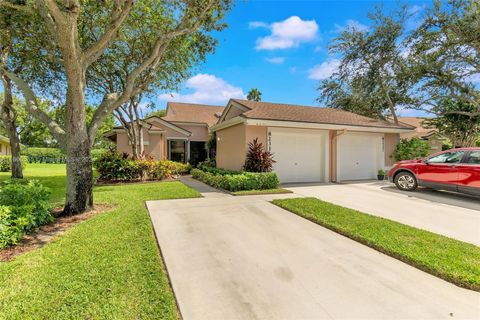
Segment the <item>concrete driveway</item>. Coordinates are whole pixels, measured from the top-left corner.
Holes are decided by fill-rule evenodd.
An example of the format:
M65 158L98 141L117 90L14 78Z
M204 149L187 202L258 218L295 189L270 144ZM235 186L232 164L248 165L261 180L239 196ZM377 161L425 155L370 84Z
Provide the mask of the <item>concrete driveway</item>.
M414 192L403 192L397 189L394 185L387 182L371 181L369 182L362 182L338 184L307 184L289 185L287 189L294 191L297 195L314 197L343 206L386 218L467 242L480 245L480 199L466 195L420 188Z
M271 204L267 200L274 198L288 197L293 195L275 196L223 197L210 197L195 199L155 201L146 202L183 319L480 319L480 294L455 286L317 225Z

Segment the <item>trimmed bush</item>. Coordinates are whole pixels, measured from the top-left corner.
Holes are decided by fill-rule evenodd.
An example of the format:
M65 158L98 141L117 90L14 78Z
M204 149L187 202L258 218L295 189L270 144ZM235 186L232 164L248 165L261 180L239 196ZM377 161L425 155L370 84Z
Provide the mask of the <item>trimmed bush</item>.
M0 172L6 172L11 171L11 156L0 156ZM21 160L22 168L24 169L26 166L28 162L28 158L24 156L20 156Z
M49 189L40 184L38 181L11 180L2 183L0 186L0 248L4 248L8 246L16 244L25 234L42 225L53 221L54 219L51 213L51 207L49 203Z
M65 163L66 159L64 154L62 150L57 148L43 148L32 147L23 149L21 154L28 157L29 163Z
M120 181L131 181L154 180L158 180L175 177L189 172L191 168L190 164L185 164L166 160L162 161L148 160L136 160L132 159L126 154L120 154L114 150L108 150L101 154L94 161L94 166L100 175L99 180L104 181L109 181L113 182Z
M417 137L414 137L410 139L402 139L397 145L393 155L396 161L407 160L413 160L418 158L422 158L428 155L430 151L430 147L428 142Z
M230 191L258 190L273 189L278 188L279 182L277 174L273 172L262 173L244 172L237 172L233 174L224 173L226 174L208 172L197 169L191 169L192 177L213 187ZM214 169L218 171L222 169Z

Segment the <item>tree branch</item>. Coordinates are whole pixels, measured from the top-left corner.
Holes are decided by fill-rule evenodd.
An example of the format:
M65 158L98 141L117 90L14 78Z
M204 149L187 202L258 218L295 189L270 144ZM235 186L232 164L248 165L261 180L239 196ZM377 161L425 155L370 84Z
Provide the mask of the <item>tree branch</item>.
M112 18L109 26L106 32L94 44L84 51L82 59L82 63L85 69L89 66L100 57L111 42L115 38L120 27L127 17L133 5L133 0L127 0L123 1L124 3L123 8L120 8L120 0L115 1Z
M66 135L64 129L56 122L45 112L39 108L37 98L33 91L26 82L15 74L6 70L1 71L10 78L15 83L22 93L24 97L26 102L26 106L27 110L31 113L48 127L52 134L59 142L62 146L64 144L65 136Z

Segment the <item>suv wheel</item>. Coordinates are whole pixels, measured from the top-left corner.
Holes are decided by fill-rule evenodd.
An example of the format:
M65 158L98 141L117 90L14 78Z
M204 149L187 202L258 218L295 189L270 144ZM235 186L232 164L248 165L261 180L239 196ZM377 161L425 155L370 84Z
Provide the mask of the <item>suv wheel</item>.
M401 172L395 176L395 178L394 182L398 189L405 191L412 191L416 189L418 185L417 186L417 181L414 175L409 172Z

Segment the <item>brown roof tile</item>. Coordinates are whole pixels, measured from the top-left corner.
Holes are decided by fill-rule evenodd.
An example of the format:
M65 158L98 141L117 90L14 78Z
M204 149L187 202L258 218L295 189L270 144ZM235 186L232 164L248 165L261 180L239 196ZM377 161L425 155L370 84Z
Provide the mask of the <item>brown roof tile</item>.
M247 118L271 120L289 121L317 123L360 126L386 128L391 128L412 129L412 127L406 124L402 124L396 125L387 121L373 119L353 113L337 109L329 108L303 106L286 104L263 102L258 102L246 100L232 99L234 101L250 109L241 115Z
M216 106L196 104L187 103L169 102L167 105L167 115L161 118L167 121L174 122L206 123L209 126L216 124L218 120L218 118L215 114L224 110L224 106Z

